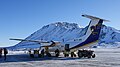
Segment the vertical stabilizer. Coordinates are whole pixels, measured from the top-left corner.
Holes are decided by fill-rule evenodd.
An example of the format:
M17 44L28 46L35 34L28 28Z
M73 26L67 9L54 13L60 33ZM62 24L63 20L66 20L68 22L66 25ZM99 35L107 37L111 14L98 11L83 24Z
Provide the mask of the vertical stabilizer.
M94 44L91 43L97 42L99 38L100 32L102 25L103 21L109 21L107 20L96 17L88 15L81 15L84 17L91 19L86 32L84 36L82 38L82 43L80 43L77 45L71 48L72 49L77 49L82 47L86 47L94 45Z

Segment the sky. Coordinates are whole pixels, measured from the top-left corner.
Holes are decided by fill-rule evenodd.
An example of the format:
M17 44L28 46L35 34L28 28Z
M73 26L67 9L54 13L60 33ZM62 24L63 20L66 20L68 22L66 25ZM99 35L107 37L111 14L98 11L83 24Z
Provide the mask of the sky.
M0 47L6 47L15 45L19 42L15 41L10 41L9 38L21 38L23 39L27 37L31 34L43 27L45 25L57 22L66 22L73 23L73 22L78 24L82 27L84 27L88 25L89 19L88 19L81 17L82 14L86 14L95 16L109 20L110 20L110 22L106 22L104 23L105 25L113 27L119 30L120 30L120 6L120 0L84 0L0 0Z

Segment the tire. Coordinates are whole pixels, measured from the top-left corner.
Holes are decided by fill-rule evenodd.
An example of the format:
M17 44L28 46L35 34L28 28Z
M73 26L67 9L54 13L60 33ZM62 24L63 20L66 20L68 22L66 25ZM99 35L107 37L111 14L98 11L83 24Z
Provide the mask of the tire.
M97 56L94 54L93 53L92 58L95 58Z
M71 52L71 57L74 57L74 52Z

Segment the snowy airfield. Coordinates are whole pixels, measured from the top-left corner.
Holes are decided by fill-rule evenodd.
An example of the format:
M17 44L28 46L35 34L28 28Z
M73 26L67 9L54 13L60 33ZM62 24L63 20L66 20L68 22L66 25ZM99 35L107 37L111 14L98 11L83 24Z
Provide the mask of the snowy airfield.
M0 58L0 67L15 67L13 66L18 67L120 67L120 48L94 48L93 50L95 51L96 57L97 58L90 58L92 59L84 58L80 58L82 59L76 58L72 58L68 57L68 58L63 57L55 58L56 57L48 58L30 58L29 55L25 54L23 53L25 52L9 52L9 56L8 54L7 59L6 61L2 60L5 58Z

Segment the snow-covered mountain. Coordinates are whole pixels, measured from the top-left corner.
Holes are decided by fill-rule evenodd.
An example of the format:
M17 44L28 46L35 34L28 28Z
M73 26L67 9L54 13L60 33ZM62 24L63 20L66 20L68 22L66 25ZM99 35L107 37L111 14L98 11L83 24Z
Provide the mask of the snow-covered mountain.
M80 27L78 24L74 23L60 22L56 22L58 23L54 23L44 26L40 29L32 34L25 39L38 40L42 40L49 41L53 40L58 41L62 41L64 38L64 41L67 41L73 39L78 38L83 35L84 35L84 34L87 29L87 25L85 28ZM106 27L108 26L103 25L100 36L99 41L99 45L97 46L104 47L120 47L120 31L111 27ZM15 47L27 47L25 46L29 47L33 47L31 46L36 47L40 46L36 43L31 42L27 42L23 41L25 42L21 42L14 46Z
M101 31L100 37L99 40L99 46L108 47L120 47L120 30L114 29L116 28L109 27L104 25Z

